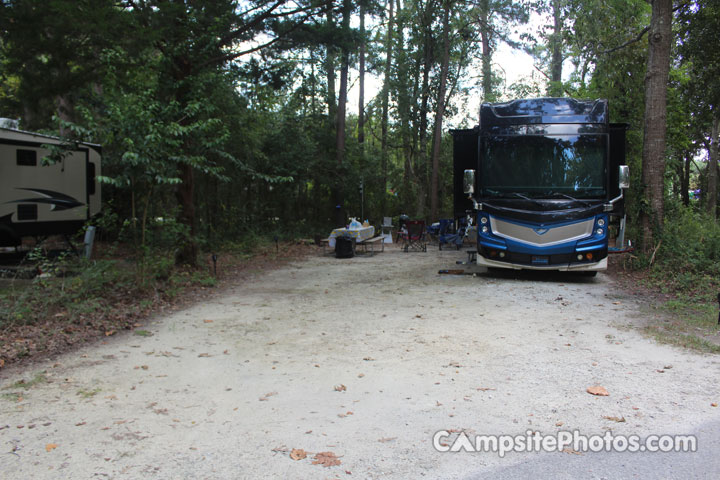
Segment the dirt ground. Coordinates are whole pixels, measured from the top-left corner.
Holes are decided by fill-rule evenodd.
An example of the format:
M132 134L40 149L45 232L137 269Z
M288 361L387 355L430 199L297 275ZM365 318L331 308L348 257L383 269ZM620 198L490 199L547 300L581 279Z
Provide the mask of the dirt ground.
M454 269L463 252L430 250L426 253L402 253L395 247L374 255L342 260L320 255L248 278L225 292L172 314L157 317L143 329L116 335L104 341L32 366L11 366L0 373L0 478L151 478L166 479L189 478L350 478L390 479L501 477L498 472L533 458L571 457L579 452L531 453L439 453L431 442L435 432L521 435L530 430L544 434L576 430L584 434L683 434L720 419L720 364L717 357L700 355L652 342L632 328L653 314L632 296L619 290L605 273L592 278L568 275L495 272L468 266L476 275L438 275L439 269ZM594 396L585 392L590 386L604 386L609 396ZM603 478L602 472L588 471L585 478Z

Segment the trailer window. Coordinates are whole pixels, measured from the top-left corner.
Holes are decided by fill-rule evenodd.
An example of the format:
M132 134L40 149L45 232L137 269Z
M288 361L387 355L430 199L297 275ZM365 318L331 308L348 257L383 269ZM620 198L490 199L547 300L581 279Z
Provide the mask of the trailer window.
M96 193L95 189L95 185L96 169L95 163L89 162L87 170L87 191L88 195L92 195Z
M19 204L17 207L17 220L20 221L37 220L37 204Z
M17 160L17 166L37 166L37 152L33 150L18 149L16 150Z

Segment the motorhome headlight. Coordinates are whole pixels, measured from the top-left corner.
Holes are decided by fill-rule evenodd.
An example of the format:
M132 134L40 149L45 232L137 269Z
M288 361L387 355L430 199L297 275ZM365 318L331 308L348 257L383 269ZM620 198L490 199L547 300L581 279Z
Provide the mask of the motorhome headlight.
M577 256L577 260L580 261L584 260L583 259L583 255L582 254L578 254Z
M487 234L489 232L489 228L485 225L481 228L482 233ZM484 216L483 218L485 218Z
M600 218L599 220L598 218L597 224L599 227L603 227L605 224L605 220L604 218Z
M486 225L488 222L488 218L484 216L480 217L480 223L484 225Z
M604 234L604 230L602 228L598 228L596 231L596 234L600 236L602 236Z

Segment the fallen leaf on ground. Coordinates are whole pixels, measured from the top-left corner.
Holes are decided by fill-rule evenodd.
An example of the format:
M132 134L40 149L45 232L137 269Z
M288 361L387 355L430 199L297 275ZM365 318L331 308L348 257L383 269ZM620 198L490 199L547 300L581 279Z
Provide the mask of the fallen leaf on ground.
M273 396L278 394L278 392L270 392L263 395L263 396L259 398L259 401L267 401L269 397Z
M213 320L209 319L206 319L202 321L205 323L213 323Z
M600 386L593 386L587 388L587 393L598 396L609 396L608 392L604 387Z
M58 444L52 443L47 443L45 447L47 452L49 452L53 450L58 447Z
M316 454L312 463L312 464L317 465L321 465L324 467L336 466L341 464L341 462L333 452L320 452Z
M608 416L603 416L605 419L621 423L626 422L625 418L624 417Z
M339 384L341 385L336 385L334 388L334 390L339 392L346 391L347 389L347 387L343 384Z
M563 454L564 453L578 455L583 455L583 453L577 451L569 447L562 449Z
M206 358L211 356L207 353L202 353L197 356L199 357Z
M115 330L105 331L105 336L111 336L115 334L116 332Z
M483 387L479 387L475 389L478 391L492 391L496 390L495 388Z
M378 442L383 443L387 443L393 441L397 439L397 437L385 437L379 439Z
M293 449L290 454L290 458L297 461L303 459L307 457L307 453L302 449Z
M718 403L714 402L710 404L712 405L711 406L713 407L717 407L718 405Z
M555 426L558 427L559 427L563 426L564 422L556 422Z

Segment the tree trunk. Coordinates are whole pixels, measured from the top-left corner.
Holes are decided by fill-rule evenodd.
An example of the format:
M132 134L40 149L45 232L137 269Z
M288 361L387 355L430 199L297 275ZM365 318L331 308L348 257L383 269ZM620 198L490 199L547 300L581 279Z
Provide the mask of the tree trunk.
M58 95L55 102L56 106L56 112L58 117L61 121L70 123L74 121L74 104L72 99L67 95ZM71 130L63 124L60 124L59 135L65 138L69 138L73 135Z
M691 152L685 152L685 158L683 164L684 165L681 169L681 196L682 202L684 206L689 206L690 202L689 192L690 184L690 174L691 164L693 153Z
M552 54L551 61L551 82L548 88L548 94L555 97L563 95L562 80L563 47L562 30L563 25L560 4L560 0L553 0L552 3L554 24L551 39L551 50Z
M419 137L418 154L415 158L414 172L416 187L416 218L425 218L425 205L427 194L427 170L428 164L427 141L430 92L430 73L435 62L433 47L434 43L432 25L435 17L433 7L434 3L428 0L422 18L422 28L424 33L423 72L421 92L421 105L418 114L420 124L415 133Z
M184 163L179 166L179 176L181 181L176 190L176 198L180 207L179 219L181 224L185 225L188 229L188 233L189 237L182 240L182 244L176 256L176 263L180 265L188 265L193 266L197 265L197 259L198 249L196 241L196 230L194 196L194 171L191 165Z
M482 50L481 56L482 58L482 80L483 102L492 102L496 99L493 92L492 79L492 59L491 38L492 32L490 26L489 0L483 0L479 3L480 9L479 8L480 16L479 21Z
M431 188L430 197L431 203L430 222L435 221L439 219L438 212L438 191L439 169L439 161L442 138L442 130L445 107L449 61L450 50L449 23L451 4L449 0L446 0L444 5L443 18L443 50L441 64L440 83L437 101L437 110L435 118L433 143L432 162Z
M706 210L712 219L716 219L718 188L718 156L719 152L718 143L720 139L720 112L716 111L713 117L713 121L709 152L709 159L707 173L707 193L705 201L705 206Z
M392 61L392 54L394 11L394 0L388 0L389 10L389 15L386 39L386 53L384 79L382 94L382 109L381 132L381 156L382 186L381 209L383 217L387 215L387 186L388 164L388 131L389 109L390 72Z
M336 108L337 102L335 88L335 59L334 46L329 44L326 47L326 52L325 67L327 79L327 100L328 106L329 124L334 128L336 121ZM333 7L333 0L328 0L328 9L326 15L326 20L329 27L335 28L332 5Z
M360 3L360 34L361 38L359 54L359 83L358 116L358 141L361 152L361 158L364 153L365 134L364 130L365 118L364 111L365 79L365 52L366 48L365 15L365 7L363 2Z
M348 82L349 58L350 53L346 44L343 44L341 56L341 64L339 94L337 110L336 133L336 162L339 174L344 163L346 140L346 114ZM345 220L342 189L340 183L342 180L338 173L337 178L338 185L336 189L336 196L335 203L342 208L336 208L336 225L342 225ZM343 5L342 32L349 33L350 28L351 0L344 0Z
M335 86L336 77L335 68L335 58L334 45L327 43L326 48L325 66L324 64L327 81L327 98L328 120L328 127L330 131L335 131L336 137L335 150L337 162L337 102ZM344 216L342 210L342 201L340 191L340 181L337 174L335 180L330 187L331 190L330 194L333 205L333 211L332 216L335 227L339 227L344 225ZM333 0L328 0L327 3L326 21L329 28L335 28L335 21L333 13L333 8L334 4ZM328 146L329 150L333 147Z
M666 102L670 60L672 9L672 0L652 0L652 14L649 38L649 50L645 83L645 103L642 166L642 183L647 204L641 213L641 219L643 234L641 245L643 252L647 253L651 251L662 228L664 219L664 183L667 111Z

